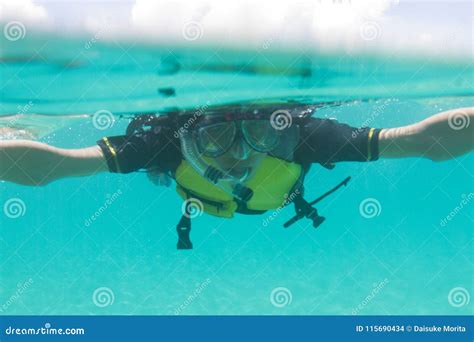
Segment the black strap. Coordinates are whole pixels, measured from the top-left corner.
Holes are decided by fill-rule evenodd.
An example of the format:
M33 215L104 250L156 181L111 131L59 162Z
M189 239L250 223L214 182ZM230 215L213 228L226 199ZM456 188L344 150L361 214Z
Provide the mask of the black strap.
M304 217L311 219L313 223L313 227L316 228L324 222L325 218L319 215L317 209L313 207L305 200L300 193L293 201L295 206L296 215L291 219L284 224L284 227L287 228L299 220Z
M186 213L189 213L188 208L189 210L188 206L190 205L190 201L189 200L186 204L185 212L182 216L176 228L177 229L178 237L177 249L181 250L186 249L192 249L193 245L190 239L191 225L191 219L189 215Z
M342 181L342 182L316 199L310 202L306 201L303 197L303 191L300 191L294 200L296 215L289 220L284 224L284 227L287 228L304 217L311 219L313 222L313 227L316 228L325 221L325 218L319 215L317 209L312 206L317 203L337 190L348 183L351 178L352 177L348 177Z
M343 186L347 186L347 184L350 180L351 178L352 177L348 176L341 182L336 186L325 193L316 199L310 202L310 203L308 204L313 205L317 203L323 199L339 189L339 188Z

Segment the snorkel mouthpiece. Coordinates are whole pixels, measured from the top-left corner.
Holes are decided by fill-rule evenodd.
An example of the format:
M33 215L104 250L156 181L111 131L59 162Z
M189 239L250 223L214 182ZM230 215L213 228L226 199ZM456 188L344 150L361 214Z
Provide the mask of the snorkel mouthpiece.
M245 202L249 201L253 195L253 191L249 188L237 182L232 190L232 195L238 199ZM205 172L204 177L210 181L214 184L216 184L220 181L225 177L223 172L219 170L212 166L209 166ZM248 170L245 174L246 175L248 174Z
M222 171L211 165L209 165L205 170L204 174L203 176L208 180L215 184L222 180L239 180L243 182L248 178L251 172L250 168L247 168L241 172L238 176L236 175L231 176L223 171Z

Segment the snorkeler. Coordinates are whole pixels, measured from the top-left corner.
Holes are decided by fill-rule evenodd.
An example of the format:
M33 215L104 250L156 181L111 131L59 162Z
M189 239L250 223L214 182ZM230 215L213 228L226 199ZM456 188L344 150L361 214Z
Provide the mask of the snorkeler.
M332 119L317 118L313 116L321 106L290 101L268 103L248 103L209 107L204 110L175 110L157 114L135 116L123 136L103 137L95 146L81 149L61 149L38 142L26 140L0 140L0 180L34 186L44 185L61 178L93 175L101 172L126 173L146 170L152 183L169 186L175 179L177 192L184 200L183 215L177 227L179 237L178 248L183 249L193 248L189 236L191 225L190 207L196 200L205 212L220 217L231 218L235 213L258 214L294 203L296 214L284 227L306 217L311 220L314 227L318 227L324 220L313 205L349 181L349 177L336 187L310 203L305 199L304 178L312 164L317 163L331 170L336 163L345 161L364 162L387 158L423 157L436 161L448 160L470 152L474 147L474 107L456 109L440 113L414 124L396 128L355 128Z

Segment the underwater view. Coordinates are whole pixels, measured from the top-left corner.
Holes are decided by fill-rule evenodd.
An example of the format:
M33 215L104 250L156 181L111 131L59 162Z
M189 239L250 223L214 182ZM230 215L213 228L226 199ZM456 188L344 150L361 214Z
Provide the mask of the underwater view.
M314 200L350 176L352 180L316 205L319 213L327 219L316 230L308 219L301 219L287 229L283 225L295 215L293 204L257 215L236 214L230 219L210 215L194 207L191 234L193 249L178 250L176 226L183 213L183 199L177 194L175 181L169 187L152 184L144 171L125 174L102 172L93 176L64 178L45 186L31 187L0 181L0 315L472 315L474 306L470 296L473 292L474 155L469 153L447 161L435 162L425 158L382 159L368 163L340 162L333 170L314 163L305 178L305 198ZM385 51L350 53L243 48L103 40L96 37L28 32L20 41L0 36L0 140L33 139L61 148L76 149L94 146L101 138L123 135L134 116L189 109L205 112L213 106L258 101L318 105L312 117L337 120L355 127L391 128L412 124L441 112L457 108L474 107L474 66L471 58L390 54ZM470 118L461 116L454 122L467 128ZM276 168L269 173L274 180L284 176Z

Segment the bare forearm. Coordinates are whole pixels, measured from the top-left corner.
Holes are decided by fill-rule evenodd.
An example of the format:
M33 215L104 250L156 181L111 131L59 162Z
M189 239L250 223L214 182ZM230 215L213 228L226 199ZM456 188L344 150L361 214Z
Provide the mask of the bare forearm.
M60 149L46 144L33 141L23 140L0 141L0 180L3 180L25 185L44 185L61 178L83 176L90 175L108 170L105 160L98 146L81 149Z
M384 129L380 132L379 141L379 149L380 157L389 158L418 157L425 157L437 161L447 160L468 153L474 149L474 107L455 109L437 114L415 124L396 128Z

